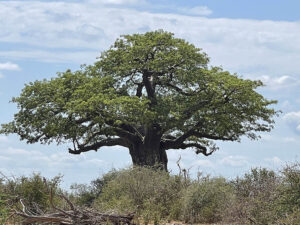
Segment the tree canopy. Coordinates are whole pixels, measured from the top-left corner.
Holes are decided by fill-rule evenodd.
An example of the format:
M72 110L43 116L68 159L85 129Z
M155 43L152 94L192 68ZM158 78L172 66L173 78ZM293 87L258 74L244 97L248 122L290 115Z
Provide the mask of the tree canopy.
M270 131L273 127L275 110L269 107L277 101L266 99L254 90L263 85L261 81L256 81L244 79L221 68L210 66L208 56L200 49L182 39L177 38L171 33L159 30L142 34L125 35L116 40L109 50L103 52L96 62L92 65L83 65L80 70L73 72L69 70L59 73L57 77L47 80L37 81L26 84L19 97L13 98L13 102L17 103L19 110L14 116L13 122L2 124L1 132L6 134L15 133L19 135L21 139L31 143L39 142L44 143L72 143L68 151L73 154L78 154L92 150L96 151L102 147L119 145L128 148L134 164L152 166L157 163L167 169L167 159L166 150L173 149L186 149L193 148L197 154L201 153L206 156L212 154L217 148L214 142L218 140L227 141L239 141L242 136L246 136L253 140L259 138L257 132L263 132Z

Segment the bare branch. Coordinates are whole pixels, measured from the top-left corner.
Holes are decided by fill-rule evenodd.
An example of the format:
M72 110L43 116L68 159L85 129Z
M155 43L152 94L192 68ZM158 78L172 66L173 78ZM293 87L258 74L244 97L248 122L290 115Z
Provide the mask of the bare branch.
M212 153L216 151L216 148L214 148L210 151L208 151L206 147L198 143L190 143L184 144L184 143L180 145L178 149L182 149L191 148L191 147L196 148L196 154L200 154L200 153L206 156L208 156L212 154Z
M110 139L112 138L108 138L104 140L102 140L91 145L85 145L87 146L79 145L78 144L78 149L70 149L69 147L69 153L74 154L79 154L85 152L91 151L92 150L96 151L100 148L104 146L114 146L118 145L126 147L128 147L128 145L124 139L120 138Z
M179 93L186 96L193 96L196 94L194 93L190 93L186 92L182 89L178 87L177 86L172 84L168 82L164 82L166 83L161 84L163 83L159 83L159 84L169 87L173 89Z

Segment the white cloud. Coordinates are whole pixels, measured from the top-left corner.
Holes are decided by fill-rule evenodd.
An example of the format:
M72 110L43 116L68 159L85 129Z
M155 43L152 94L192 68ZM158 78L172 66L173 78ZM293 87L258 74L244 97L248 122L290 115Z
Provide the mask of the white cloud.
M293 77L285 75L283 76L277 77L273 77L265 75L266 76L262 76L260 79L267 87L273 90L277 90L287 88L298 86L300 85L300 80L297 79Z
M262 134L260 135L262 140L269 141L270 141L274 138L269 134Z
M271 158L268 158L264 159L265 161L271 163L275 165L281 165L285 162L283 161L279 158L280 157L275 156Z
M250 163L247 160L247 158L243 156L227 156L225 157L219 161L220 164L225 166L240 167L244 167L248 165Z
M214 163L210 160L206 159L199 159L201 160L196 160L198 161L194 162L193 166L208 167L213 168L215 167Z
M140 0L88 0L85 2L96 4L104 4L121 5L135 5L143 3L146 3L146 1Z
M101 50L107 49L120 34L143 32L162 28L175 33L177 37L184 38L205 50L211 58L214 65L223 65L224 69L247 74L253 72L257 77L266 74L271 74L275 76L281 76L288 73L291 78L298 74L298 67L295 62L300 61L300 37L299 22L263 21L239 19L217 19L174 14L153 13L134 9L113 7L109 5L97 4L91 4L85 1L79 3L73 2L49 2L29 1L25 4L21 1L1 2L2 13L0 15L0 42L21 43L31 46L37 51L47 52L49 48L61 48L57 55L58 60L63 60L60 55L74 55L68 59L76 58L76 62L85 59L85 55L75 49L100 53ZM10 52L9 58L18 57L18 51ZM279 79L274 83L288 82L283 78ZM53 49L49 56L49 60L53 60ZM206 7L199 7L192 10L197 11ZM116 0L115 4L125 2ZM27 56L23 53L19 58ZM44 62L47 54L43 55ZM1 55L5 55L4 51Z
M0 144L3 143L8 143L9 141L8 137L3 135L0 135Z
M281 103L281 108L288 109L289 109L293 106L292 105L289 100L286 100Z
M290 112L284 115L283 118L291 127L296 133L300 134L300 111L296 112Z
M297 142L297 140L293 137L282 137L282 135L276 135L264 134L259 135L261 136L261 140L264 141L268 141L270 143L290 143Z
M67 185L69 185L77 180L77 182L86 182L86 183L100 175L98 169L101 168L105 170L111 169L111 164L110 164L104 160L97 158L102 156L98 152L96 156L88 157L85 155L77 155L75 156L70 154L66 151L61 151L55 150L51 151L47 150L30 150L21 148L7 147L0 147L0 171L6 174L23 175L29 175L33 172L41 172L43 176L52 177L60 173L64 174ZM74 170L79 175L74 178Z
M195 6L197 7L187 8L181 8L177 11L190 15L203 16L207 16L212 14L212 11L206 6Z
M297 140L293 137L284 137L283 140L284 142L289 143L297 142Z
M59 63L68 62L74 62L80 64L85 64L83 63L89 64L93 63L100 54L100 51L74 51L70 52L70 51L57 52L53 52L42 50L29 50L25 51L19 50L16 50L12 51L0 51L0 57L10 57L16 59L28 59L37 61L42 62L61 62Z
M19 156L23 157L37 155L35 154L41 155L41 153L36 151L30 151L23 149L19 148L15 148L9 147L6 149L1 149L0 152L2 155L11 156Z
M0 162L6 160L4 161L8 161L13 160L11 158L3 156L0 155ZM1 171L0 170L0 172L1 172Z
M7 63L0 63L0 70L20 70L20 67L16 64L9 62L5 62Z

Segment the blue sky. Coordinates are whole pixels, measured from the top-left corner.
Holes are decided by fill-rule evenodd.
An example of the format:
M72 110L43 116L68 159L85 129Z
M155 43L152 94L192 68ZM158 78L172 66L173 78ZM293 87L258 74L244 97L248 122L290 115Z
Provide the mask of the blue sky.
M257 166L279 169L286 163L299 160L300 142L300 75L298 63L300 59L300 20L298 11L300 7L300 1L258 0L239 1L233 0L157 0L153 1L141 0L85 0L81 1L0 1L0 97L1 111L0 123L9 122L17 110L16 105L9 102L13 96L18 96L25 83L56 76L56 72L68 69L77 70L82 63L90 64L121 35L160 29L173 32L176 37L183 38L203 49L210 56L212 65L222 66L225 70L236 72L244 78L261 79L266 86L257 90L270 99L275 99L279 101L275 107L283 112L276 120L275 129L270 133L262 134L262 139L253 142L243 138L241 143L218 143L221 149L210 157L197 156L191 151L168 151L170 169L176 173L176 160L182 155L182 166L189 169L193 175L198 170L215 175L233 177ZM69 155L66 150L67 146L50 145L46 146L38 144L30 145L20 141L16 135L0 136L0 171L6 174L22 175L37 172L49 177L64 173L64 183L66 187L74 182L88 182L111 168L121 168L132 164L127 150L119 147L105 148L97 153L91 152L79 156Z

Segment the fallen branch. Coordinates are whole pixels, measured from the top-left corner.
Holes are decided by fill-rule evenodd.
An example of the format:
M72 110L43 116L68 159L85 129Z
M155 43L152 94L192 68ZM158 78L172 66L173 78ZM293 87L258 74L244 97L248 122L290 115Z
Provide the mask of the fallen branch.
M27 225L35 223L51 224L68 225L98 225L105 224L109 222L114 225L133 225L132 221L134 217L134 214L124 215L105 214L85 209L80 210L82 211L77 212L77 216L73 211L68 211L67 214L61 212L57 213L40 215L36 216L21 212L16 212L15 214L20 216L24 218L22 222L23 225Z
M76 207L67 197L62 194L57 194L57 196L67 202L69 206L70 210L64 210L59 208L54 205L53 198L54 197L53 188L48 185L44 178L46 189L50 194L50 202L51 206L55 211L54 213L37 215L30 212L27 208L24 202L20 198L20 202L22 206L22 210L19 211L15 210L14 215L17 215L23 218L22 223L24 225L36 224L37 223L59 225L98 225L110 223L113 225L133 225L132 221L134 217L134 214L122 215L101 213L97 211L90 209Z

